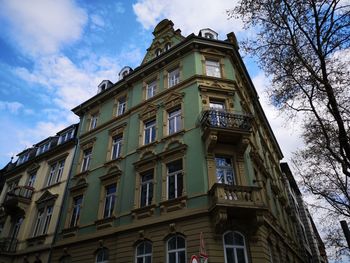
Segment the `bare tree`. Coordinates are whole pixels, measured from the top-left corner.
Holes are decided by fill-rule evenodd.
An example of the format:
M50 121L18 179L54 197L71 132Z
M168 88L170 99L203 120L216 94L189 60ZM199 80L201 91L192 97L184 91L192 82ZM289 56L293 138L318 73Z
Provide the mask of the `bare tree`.
M350 139L349 135L350 115L350 72L349 68L350 54L350 8L346 1L314 0L241 0L235 8L229 11L229 16L242 18L247 28L251 28L256 31L256 38L246 41L243 46L246 52L258 57L261 67L272 80L272 86L269 91L271 102L282 111L292 116L302 113L303 119L303 136L306 147L297 153L296 163L300 174L307 189L327 202L335 214L350 219L350 193L349 189L350 169Z

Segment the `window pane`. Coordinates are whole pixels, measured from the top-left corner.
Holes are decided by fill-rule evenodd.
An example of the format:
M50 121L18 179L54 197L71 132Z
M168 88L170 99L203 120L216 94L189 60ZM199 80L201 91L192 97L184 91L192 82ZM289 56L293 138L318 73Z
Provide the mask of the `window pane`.
M175 176L173 175L174 176L169 176L168 179L168 190L169 194L168 198L171 199L175 198Z
M152 263L152 257L150 256L146 256L145 259L145 263Z
M244 240L243 236L237 233L234 233L234 243L235 245L239 245L244 246Z
M150 242L146 242L145 245L145 253L148 254L152 253L152 244Z
M183 188L183 177L182 173L178 173L177 176L177 197L178 197L182 196Z
M143 255L144 253L144 242L143 242L137 246L137 255Z
M177 263L176 260L176 254L174 251L173 253L169 253L169 263Z
M176 249L176 238L175 236L173 237L170 239L169 238L168 245L168 250L172 250Z
M234 233L230 232L226 234L225 233L224 239L225 245L231 245L235 244L233 242L233 234Z
M226 248L226 251L227 263L235 263L234 250L233 248Z
M172 173L177 171L182 170L182 160L179 160L175 161L171 163L167 164L168 169L168 173Z
M185 251L181 251L179 252L178 253L178 259L179 259L178 263L186 263Z
M177 236L177 248L185 248L185 239L180 236Z
M237 257L238 262L236 263L246 263L245 259L244 250L245 249L241 249L238 248L236 249Z

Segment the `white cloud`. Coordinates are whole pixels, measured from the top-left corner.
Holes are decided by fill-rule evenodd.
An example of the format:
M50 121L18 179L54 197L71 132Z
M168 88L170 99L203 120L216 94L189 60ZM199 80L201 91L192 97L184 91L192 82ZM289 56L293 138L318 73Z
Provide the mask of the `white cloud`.
M270 80L260 71L252 80L257 91L259 95L259 100L270 124L273 132L279 144L284 155L284 161L291 162L293 152L294 152L299 148L303 147L303 142L301 136L301 127L299 122L295 121L291 122L287 122L285 117L276 109L270 103L268 97L266 93L266 89L271 85Z
M28 0L24 1L20 0L0 0L0 16L10 25L9 32L10 37L23 49L23 52L29 52L32 54L50 53L55 52L64 44L71 43L80 39L83 32L83 28L87 20L87 14L83 9L77 6L73 0Z
M17 102L1 101L0 102L0 110L10 111L8 112L15 114L16 114L24 107L22 103Z
M156 25L162 18L168 18L174 22L176 28L183 30L184 35L192 33L198 33L200 29L206 28L210 28L222 34L225 34L232 31L237 32L242 31L243 25L240 20L228 19L226 11L233 8L235 6L235 2L230 0L222 0L218 1L206 0L195 0L191 1L181 0L176 1L166 0L140 0L135 4L133 5L133 9L137 17L137 20L142 24L145 29L150 29Z
M54 56L43 57L37 61L32 72L25 68L17 68L14 70L16 74L24 80L36 84L40 84L43 88L43 92L49 92L50 96L43 96L48 100L47 103L55 103L55 105L62 109L70 109L78 105L96 94L98 84L104 79L111 79L112 82L115 75L116 77L120 67L117 64L112 58L101 57L97 58L93 55L82 61L80 65L76 65L67 57L63 55L52 55Z

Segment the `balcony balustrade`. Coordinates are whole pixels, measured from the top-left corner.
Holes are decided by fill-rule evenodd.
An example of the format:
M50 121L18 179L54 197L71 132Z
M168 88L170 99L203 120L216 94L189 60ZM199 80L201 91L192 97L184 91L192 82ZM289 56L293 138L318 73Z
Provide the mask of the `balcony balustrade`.
M27 206L30 204L31 200L34 190L34 188L29 186L16 186L15 188L9 191L6 195L3 205L6 214L13 216L18 216L24 213Z
M31 200L32 195L34 191L34 188L29 186L16 186L16 187L8 192L6 196L6 201L11 200L9 199L17 198Z
M221 205L229 207L246 208L253 208L255 209L264 207L261 195L261 188L256 186L246 186L230 185L217 183L213 185L210 191L210 196L211 194L213 204L217 205Z
M209 110L203 111L200 119L201 126L203 131L203 138L209 151L219 142L221 143L238 144L242 144L242 150L244 151L247 143L247 139L251 133L252 123L252 117L248 115L236 114L222 110L216 110L213 109Z

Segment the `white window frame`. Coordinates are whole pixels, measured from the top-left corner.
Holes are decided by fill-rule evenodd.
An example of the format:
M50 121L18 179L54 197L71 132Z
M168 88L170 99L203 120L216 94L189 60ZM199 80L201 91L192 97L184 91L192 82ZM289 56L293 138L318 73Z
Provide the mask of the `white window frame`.
M92 154L92 147L88 148L84 150L83 151L83 155L81 168L81 172L84 172L88 170L90 165Z
M184 188L183 167L183 161L184 160L180 159L173 161L166 164L167 174L167 198L168 200L173 199L175 199L182 196ZM168 165L175 162L179 161L181 160L181 169L173 172L169 172L169 168ZM169 178L172 177L173 175L175 179L174 184L175 189L174 190L175 196L172 198L171 199L169 195L170 193L170 182ZM182 175L182 191L179 195L178 190L179 175Z
M216 155L215 158L216 176L216 180L218 183L221 183L229 185L236 185L235 171L234 170L232 158L225 156L220 155ZM223 165L219 166L217 162L217 159L226 159L230 160L230 165ZM219 170L223 171L224 175L224 182L219 182L217 174ZM227 179L230 171L231 173L232 171L232 184L229 183Z
M152 119L145 122L144 123L144 141L143 139L144 145L146 145L152 143L156 140L156 119ZM149 131L148 136L147 138L146 134L147 136L147 131ZM154 139L153 137L154 134Z
M151 257L151 263L152 261L152 254L153 252L152 243L148 241L144 241L142 242L136 246L135 257L135 263L137 263L140 258L142 259L142 263L146 263L146 259L149 257ZM150 253L146 253L146 245L149 244L150 244L151 248L151 252ZM138 249L140 245L144 245L144 248L141 254L138 253Z
M58 141L58 144L61 144L71 139L72 138L73 138L74 133L74 129L71 129L61 134Z
M89 130L92 130L96 128L97 127L98 115L99 114L92 114L91 117L89 126Z
M182 111L180 107L167 112L168 113L168 134L170 135L176 133L181 130L182 130ZM170 130L171 124L172 122L173 131Z
M116 202L116 198L117 186L116 184L110 184L105 187L105 198L104 207L103 218L108 218L112 216L114 211L114 207ZM108 193L108 188L110 187L114 187L115 191L110 193ZM107 210L106 208L107 206Z
M46 186L49 186L59 182L61 179L63 172L65 164L65 159L61 160L60 160L50 165L50 168L48 178L46 184Z
M52 142L47 142L47 143L40 145L37 150L36 155L37 156L49 150L51 143Z
M154 170L152 169L141 174L141 178L140 195L140 207L145 207L151 205L152 203L154 193L153 189L154 185ZM144 204L142 204L143 194L142 196L143 191L143 187L146 187L146 203ZM150 174L152 174L152 178L146 181L143 181L143 178ZM150 192L152 189L152 196L150 201Z
M172 70L168 71L168 88L170 88L176 85L180 82L180 70L178 67Z
M83 199L83 195L78 195L73 198L72 212L69 224L69 227L76 227L78 224L79 218L80 220L80 215L82 207ZM79 202L77 202L77 200L82 200Z
M122 146L123 142L123 138L122 135L119 134L112 137L112 143L111 160L113 160L118 159L121 155Z
M47 233L50 223L52 216L53 210L53 206L51 205L52 206L47 206L39 210L38 209L37 219L36 219L33 233L33 237L44 235Z
M187 262L186 245L186 239L180 235L172 235L167 241L166 248L167 246L167 263L171 263L170 262L169 254L171 253L175 253L176 256L175 263L180 263L179 258L179 252L185 251L185 263ZM171 250L169 250L169 241L173 239L174 238L176 238L176 248ZM182 238L184 240L185 246L184 248L178 248L177 243L177 238Z
M157 91L157 81L155 78L155 80L148 82L146 86L146 99L149 99L155 96Z
M117 116L123 115L126 111L126 96L123 96L117 99Z
M244 253L245 261L245 263L248 263L247 250L246 245L245 236L239 232L235 231L227 231L223 234L222 238L223 238L224 251L225 259L225 263L237 263L237 249L243 249ZM230 234L228 233L232 233L233 235L237 234L241 236L243 239L244 246L240 245L234 244L233 245L225 243L225 235ZM230 248L234 250L234 254L235 258L234 257L234 262L228 262L226 248ZM234 243L234 240L233 241Z
M222 77L221 70L220 62L219 60L211 59L206 59L205 62L206 75L208 76L220 78Z

